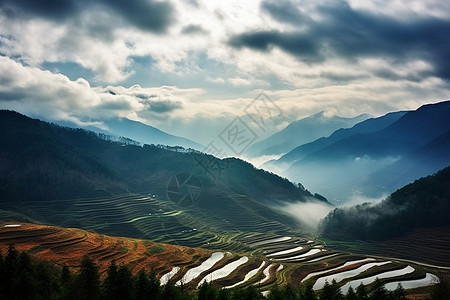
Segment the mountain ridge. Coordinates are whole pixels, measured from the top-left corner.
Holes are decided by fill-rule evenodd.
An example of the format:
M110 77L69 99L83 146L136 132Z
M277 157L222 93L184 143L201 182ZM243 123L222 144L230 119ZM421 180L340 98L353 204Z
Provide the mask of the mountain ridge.
M375 131L381 127L385 127L391 124L397 120L407 112L405 111L398 112L393 112L377 118L370 118L354 125L353 127L345 129L339 129L334 132L328 137L322 137L312 142L301 145L279 158L278 162L285 164L300 160L309 154L313 153L342 139L349 136L362 133L366 133Z
M292 180L301 182L309 189L318 192L333 201L346 201L355 195L370 196L364 194L367 184L373 185L370 197L379 197L409 183L410 177L398 181L394 184L385 182L384 186L392 188L388 189L382 186L374 186L374 183L380 181L373 174L378 174L381 179L389 177L388 166L398 161L396 165L398 170L406 169L410 163L418 164L421 159L417 151L428 143L450 130L450 100L437 103L424 105L414 111L402 112L396 112L374 119L370 119L356 125L351 129L345 129L335 132L328 138L320 139L312 143L300 146L277 161L266 163L263 167L273 170L279 167L278 171ZM441 155L441 163L435 161L433 169L425 168L415 173L415 179L434 173L445 166L446 157ZM442 150L450 151L446 142L441 144ZM373 182L364 181L365 178L371 178ZM410 157L408 161L403 157ZM384 174L379 170L386 170ZM378 193L372 192L378 189Z
M186 138L170 134L150 125L137 121L132 120L125 118L114 118L102 122L102 124L106 126L106 128L90 125L84 129L112 136L129 138L145 144L163 145L172 146L181 146L185 148L191 148L200 151L205 148L202 145ZM60 125L75 128L79 127L73 124L65 122L59 122Z
M283 154L288 152L297 146L314 140L323 136L327 136L335 131L336 129L350 127L369 117L369 114L362 114L352 118L346 118L337 116L327 117L324 111L322 111L315 114L290 123L285 128L263 140L254 144L247 150L245 154L251 157L266 155Z

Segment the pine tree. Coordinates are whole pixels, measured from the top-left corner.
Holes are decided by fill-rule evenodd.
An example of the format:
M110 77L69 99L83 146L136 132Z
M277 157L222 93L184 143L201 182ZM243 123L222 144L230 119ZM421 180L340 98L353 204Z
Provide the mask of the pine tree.
M265 299L255 286L251 285L244 289L245 298L243 299L250 300L254 300Z
M117 293L118 295L118 299L125 300L131 300L133 297L133 277L131 272L127 266L123 265L121 266L120 266L117 273L118 275L118 289Z
M161 298L165 300L175 300L182 299L183 295L180 290L180 289L175 287L172 281L169 281L164 287L163 291L162 292L162 296Z
M268 295L268 300L283 300L283 293L280 289L278 285L274 285L270 290L269 294Z
M368 299L367 291L366 291L365 287L362 283L357 287L356 292L358 299L359 300L364 300Z
M107 275L103 282L102 286L103 296L106 299L114 300L116 299L120 300L118 293L119 278L117 268L115 261L112 261L109 266L107 271Z
M73 299L74 291L75 288L74 283L74 278L68 267L65 264L62 268L60 278L61 291L60 296L61 294L61 300L69 300Z
M149 275L149 287L150 299L160 299L160 296L162 292L160 286L160 282L156 277L156 275L154 271L152 270Z
M394 299L399 300L406 300L406 293L401 283L399 283L396 289L393 293Z
M386 299L388 294L384 286L381 281L377 278L376 278L373 289L371 293L370 299L373 300L384 300Z
M86 256L84 256L81 263L81 267L76 277L76 285L75 290L77 299L86 300L96 300L100 298L100 283L98 269L97 265L89 258Z
M72 280L72 275L69 269L66 265L63 265L62 269L61 270L61 277L60 279L62 286L65 286L69 284Z
M450 299L450 279L448 275L441 274L441 276L439 276L440 280L440 282L439 282L434 285L432 290L427 300L449 299Z
M286 300L296 300L297 296L295 292L292 288L291 285L288 285L284 287L283 292L283 299Z
M347 300L358 300L358 297L353 288L350 285L350 287L345 298Z
M336 281L337 280L333 279L331 286L332 299L335 300L342 300L344 298L339 286Z
M313 289L313 285L311 284L305 284L301 286L300 295L300 299L303 300L316 300L317 298L315 293Z
M4 285L5 283L5 272L4 268L5 268L3 255L2 254L0 250L0 299L5 299L4 291L5 287Z
M55 295L60 294L61 288L60 273L60 269L52 265L47 262L39 262L35 264L34 269L36 285L37 287L37 292L42 298L47 299L52 299Z
M230 297L231 297L229 289L222 289L218 292L217 299L218 300L231 300Z
M333 293L332 286L327 282L329 281L325 281L325 283L320 293L319 299L322 300L334 300L333 297Z
M135 298L138 299L156 299L156 297L151 297L150 292L150 282L147 274L144 270L140 270L136 277L135 284Z
M198 300L214 300L216 297L216 291L212 285L206 282L204 282L200 287L198 294Z

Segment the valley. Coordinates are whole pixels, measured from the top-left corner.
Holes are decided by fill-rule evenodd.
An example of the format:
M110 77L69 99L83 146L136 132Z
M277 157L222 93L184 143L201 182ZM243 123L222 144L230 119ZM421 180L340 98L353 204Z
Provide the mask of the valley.
M142 270L154 273L161 286L172 285L195 292L207 283L229 290L253 287L265 296L276 287L308 288L320 296L331 284L343 293L354 290L362 283L370 293L380 287L388 291L396 290L399 282L406 288L409 299L423 299L441 279L449 275L448 244L450 240L447 221L449 168L410 184L398 190L377 205L366 204L338 209L324 197L312 193L303 186L235 158L220 159L197 151L182 148L139 144L130 140L116 140L88 131L63 127L28 118L15 112L0 111L0 123L9 130L2 133L0 176L0 251L5 255L12 244L20 251L26 251L35 259L68 266L76 274L84 256L88 256L99 266L100 276L105 278L110 263L127 266L135 276ZM320 223L317 229L300 217L316 213L305 208L318 206L331 211Z

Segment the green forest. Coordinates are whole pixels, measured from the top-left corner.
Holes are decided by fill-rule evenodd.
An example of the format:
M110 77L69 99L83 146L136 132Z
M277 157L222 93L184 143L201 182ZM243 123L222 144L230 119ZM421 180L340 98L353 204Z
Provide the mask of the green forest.
M386 199L375 205L367 203L347 208L336 208L321 222L320 229L324 237L339 240L382 240L398 236L414 228L427 227L437 227L450 225L450 166L433 175L419 179L394 192Z
M207 300L231 300L246 299L251 300L266 299L255 285L243 288L222 289L212 284L205 283L197 290L186 290L183 286L177 287L172 281L162 287L153 272L140 271L137 275L133 275L127 266L111 263L103 280L100 279L99 268L92 260L87 257L82 258L81 266L77 272L71 272L67 266L62 266L45 261L34 260L27 252L19 252L11 245L4 257L0 252L0 299L9 300L26 300L30 299L93 300L113 299L122 300L143 299L186 300L190 299ZM400 286L393 292L387 291L378 279L371 290L367 291L361 284L356 290L350 289L347 295L343 295L335 281L326 285L319 293L315 293L310 284L304 284L300 286L274 286L266 298L272 300L359 300L363 299L372 300L389 300L406 299L404 289ZM443 281L434 287L429 299L445 299L449 294L449 285Z

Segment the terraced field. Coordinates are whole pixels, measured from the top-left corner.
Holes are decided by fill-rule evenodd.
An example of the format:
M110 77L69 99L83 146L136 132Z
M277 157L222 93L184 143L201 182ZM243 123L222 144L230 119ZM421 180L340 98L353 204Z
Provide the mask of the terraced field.
M309 282L314 285L314 290L320 290L326 281L337 280L344 291L362 283L370 288L375 278L380 278L388 289L395 289L399 281L406 288L415 288L409 292L414 294L438 280L433 269L414 264L391 259L364 256L324 249L322 245L313 241L293 236L285 236L257 233L247 233L236 235L237 242L251 250L240 252L215 251L161 243L140 239L112 237L78 229L65 229L57 227L16 222L0 222L0 249L4 254L11 243L20 251L27 251L35 258L48 260L61 264L65 264L75 270L78 268L82 257L87 254L100 266L100 270L103 275L112 260L119 264L127 264L135 274L142 269L155 271L162 284L172 281L177 285L195 288L203 282L214 281L217 285L228 288L237 286L256 285L262 292L266 292L275 284L289 283L297 286L301 283Z
M443 267L440 269L450 269L450 251L447 250L450 243L450 227L440 227L438 228L417 228L412 230L405 235L380 242L347 241L325 240L327 247L343 251L349 251L355 253L377 255L404 259L421 262L430 265Z
M276 234L298 235L299 233L290 226L279 221L273 221L272 217L285 220L287 224L290 220L274 213L266 207L244 196L236 195L204 200L197 206L182 209L165 198L154 195L148 195L126 194L126 195L104 198L90 198L43 202L36 202L21 203L19 208L4 202L0 205L6 210L15 211L14 214L0 214L1 218L15 218L21 216L20 220L29 221L37 220L58 226L82 228L104 234L145 239L177 245L234 251L246 251L250 250L247 244L242 243L240 237L243 233L262 232Z

